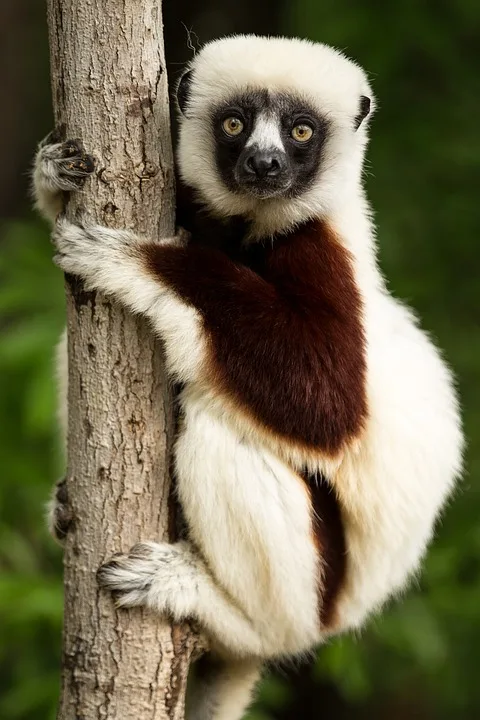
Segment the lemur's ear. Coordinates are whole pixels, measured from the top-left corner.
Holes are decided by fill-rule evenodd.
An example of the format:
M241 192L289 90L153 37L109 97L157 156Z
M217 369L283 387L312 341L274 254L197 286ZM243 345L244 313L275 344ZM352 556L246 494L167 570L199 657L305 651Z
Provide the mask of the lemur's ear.
M179 82L177 89L177 101L181 111L185 116L185 112L189 94L192 79L193 75L193 71L189 70L183 74Z
M358 113L355 118L354 123L355 130L357 130L360 126L363 121L369 114L371 105L371 101L369 97L361 95L360 100L360 108Z

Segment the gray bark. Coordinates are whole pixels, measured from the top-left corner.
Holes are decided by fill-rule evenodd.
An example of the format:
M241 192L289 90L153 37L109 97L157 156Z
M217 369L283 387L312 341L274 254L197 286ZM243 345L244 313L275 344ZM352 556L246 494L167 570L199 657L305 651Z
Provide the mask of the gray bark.
M143 610L116 611L112 598L97 588L95 570L116 551L127 551L137 540L166 539L169 516L168 452L172 428L171 406L160 348L145 324L98 295L84 292L79 282L67 281L67 308L69 347L69 402L67 487L75 521L65 545L65 601L62 686L58 720L161 720L182 718L188 661L197 641L188 626L175 628ZM55 123L64 124L66 137L80 137L96 162L96 174L68 204L67 213L71 220L80 213L104 225L133 229L154 239L174 233L173 172L160 0L47 0Z

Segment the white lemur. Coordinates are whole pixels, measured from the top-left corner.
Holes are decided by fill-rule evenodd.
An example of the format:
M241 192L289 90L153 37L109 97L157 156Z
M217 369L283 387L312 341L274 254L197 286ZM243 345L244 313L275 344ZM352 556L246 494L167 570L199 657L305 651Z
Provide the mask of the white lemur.
M188 538L170 545L150 539L106 563L98 572L101 585L115 592L124 606L145 605L178 621L192 616L204 627L219 665L191 706L190 720L239 720L247 706L264 661L303 653L337 633L358 627L417 571L439 514L461 470L462 432L452 378L439 353L408 310L389 295L376 262L375 233L362 185L362 167L373 98L365 72L341 53L326 46L296 39L235 36L207 44L195 57L179 84L180 134L177 156L182 184L195 195L181 221L192 235L189 243L174 237L158 244L129 232L56 220L53 236L60 268L81 277L87 287L108 294L147 318L164 342L169 375L182 386L180 405L183 418L175 447L176 488L188 527ZM73 143L41 146L34 173L39 207L53 220L59 209L59 191L72 189L92 168L89 158Z

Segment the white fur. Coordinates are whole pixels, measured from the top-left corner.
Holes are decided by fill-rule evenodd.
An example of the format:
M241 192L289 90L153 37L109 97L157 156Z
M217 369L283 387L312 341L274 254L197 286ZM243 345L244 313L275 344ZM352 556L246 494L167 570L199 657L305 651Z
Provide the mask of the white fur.
M182 124L178 155L182 176L218 215L244 214L253 220L255 235L264 237L316 216L326 219L352 254L357 283L363 298L367 344L369 417L362 437L332 460L260 433L247 417L217 394L203 373L206 343L199 315L145 271L141 261L141 240L131 233L59 224L55 235L61 268L84 276L88 286L113 294L133 310L147 315L166 343L170 372L186 384L181 399L185 419L176 446L177 487L190 529L190 544L170 546L151 544L141 558L136 551L120 560L117 569L105 568L104 582L123 593L123 604L145 603L179 619L192 614L204 625L218 651L233 658L270 657L305 651L326 637L318 622L317 584L323 570L312 543L308 496L295 472L305 466L326 471L341 502L347 541L347 579L339 602L337 631L358 626L417 572L438 516L461 470L462 432L451 373L434 346L407 309L389 295L377 266L374 232L361 183L362 162L367 138L365 121L355 133L353 123L361 94L372 97L364 71L335 50L305 41L238 36L207 45L193 60L193 89ZM329 117L333 129L315 182L302 198L263 200L231 193L222 183L213 160L213 140L207 124L211 105L227 101L232 91L267 87L276 92L297 92ZM235 682L219 681L215 688L216 710L206 695L189 720L239 720L257 672L240 672Z
M426 335L416 327L412 317L401 305L382 292L378 292L367 314L369 419L360 447L348 450L339 469L332 479L343 507L346 528L350 572L340 605L340 623L345 627L357 626L364 621L366 614L379 608L389 595L402 588L409 577L416 572L432 534L436 518L461 470L462 437L456 401L449 372Z
M260 150L266 151L274 149L279 149L284 151L284 145L281 137L281 133L279 125L279 119L272 114L263 112L259 114L256 120L252 131L246 143L245 147L255 146Z

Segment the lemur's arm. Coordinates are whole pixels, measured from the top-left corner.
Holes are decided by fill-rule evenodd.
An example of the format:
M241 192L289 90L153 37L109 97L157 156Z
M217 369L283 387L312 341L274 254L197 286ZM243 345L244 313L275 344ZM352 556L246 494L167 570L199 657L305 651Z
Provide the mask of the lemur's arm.
M168 370L173 377L182 382L193 382L199 378L205 355L205 336L200 315L195 308L188 305L165 283L156 278L147 268L144 248L151 246L149 242L128 231L115 230L100 226L80 227L62 219L57 222L52 236L58 251L56 262L65 272L83 277L87 289L97 290L113 297L135 312L147 316L164 341ZM180 241L176 238L164 240L163 250L182 250L174 245Z
M61 219L55 226L53 238L58 250L56 262L65 272L78 275L84 279L87 288L101 291L118 299L133 311L147 316L164 341L169 371L182 382L194 382L201 379L207 354L207 345L204 327L205 316L213 302L219 305L226 318L232 313L251 325L258 313L259 330L262 324L261 305L267 321L270 309L278 303L274 288L248 269L234 264L220 252L209 248L180 245L176 239L165 240L163 244L155 244L128 231L115 230L100 226L81 227Z

